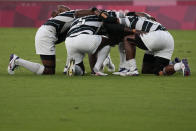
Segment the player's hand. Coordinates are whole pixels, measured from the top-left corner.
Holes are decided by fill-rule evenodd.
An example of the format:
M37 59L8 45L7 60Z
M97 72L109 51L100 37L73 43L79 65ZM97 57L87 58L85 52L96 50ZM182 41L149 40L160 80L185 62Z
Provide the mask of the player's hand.
M153 17L150 17L151 20L155 21L157 20Z
M133 31L134 33L142 36L148 32L146 32L142 31L133 29Z
M91 11L95 12L94 11L98 10L96 7L93 7L92 6Z
M101 15L102 15L103 12L96 8L97 7L92 7L91 9L92 13L93 11L95 15L99 17Z

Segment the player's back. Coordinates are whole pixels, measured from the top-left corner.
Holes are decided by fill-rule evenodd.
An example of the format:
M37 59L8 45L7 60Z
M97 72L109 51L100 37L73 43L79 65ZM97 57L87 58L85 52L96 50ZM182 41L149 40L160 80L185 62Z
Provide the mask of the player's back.
M43 24L46 25L50 25L55 27L56 29L57 34L63 33L64 32L69 28L71 24L74 20L75 18L74 19L75 15L74 17L75 14L75 10L71 10L73 11L68 11L60 13L60 14L53 18L48 19L46 23Z
M132 29L140 30L142 31L149 32L157 30L166 30L166 28L158 22L156 21L150 20L152 19L147 19L146 17L136 16L127 16L124 18L120 19L121 23L121 24L125 24L126 26L131 28Z
M74 21L71 25L69 32L68 30L68 35L66 36L74 36L82 33L85 34L96 34L99 30L103 23L102 20L97 17L98 16L92 15L88 15L90 16L86 16L84 17L78 18L75 20Z

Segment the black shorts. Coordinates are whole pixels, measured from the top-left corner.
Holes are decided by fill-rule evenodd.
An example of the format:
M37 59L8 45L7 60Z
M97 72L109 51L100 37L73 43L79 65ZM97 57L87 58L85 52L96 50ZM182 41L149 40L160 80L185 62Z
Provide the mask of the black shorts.
M163 70L163 68L167 66L168 64L169 66L169 62L170 60L160 57L151 55L149 54L144 54L143 60L142 71L143 74L154 74L159 75L159 72Z
M51 60L51 61L55 60L55 55L40 55L41 60Z

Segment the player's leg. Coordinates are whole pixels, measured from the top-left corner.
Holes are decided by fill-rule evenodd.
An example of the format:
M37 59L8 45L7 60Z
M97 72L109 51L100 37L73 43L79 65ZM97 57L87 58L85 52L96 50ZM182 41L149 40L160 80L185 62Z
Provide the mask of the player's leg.
M163 31L153 31L155 32L151 32L144 34L140 37L145 46L148 47L148 51L146 51L146 52L143 59L142 72L144 74L150 74L163 75L163 73L164 69L168 70L168 74L172 74L175 72L171 71L169 73L169 64L173 51L174 47L174 43L173 38L168 35ZM168 65L168 68L164 68L167 67ZM166 75L165 71L164 74Z
M120 56L120 60L119 69L124 68L124 64L126 60L126 56L123 42L120 42L118 46L118 48Z
M42 63L44 67L43 75L44 74L46 75L55 74L56 60L56 56L54 55L40 55L41 61L42 59Z
M41 27L40 28L37 33L35 37L35 42L36 54L40 55L41 61L42 59L42 63L44 67L44 69L43 74L50 75L55 74L56 60L56 58L55 53L56 55L55 48L55 42L57 41L56 34L56 29L54 27L45 25Z
M85 69L84 65L83 60L85 53L87 53L88 49L89 49L87 45L86 44L85 42L83 45L84 40L88 38L85 36L79 35L75 37L70 37L66 38L65 43L67 51L67 61L68 65L67 70L67 75L70 76L78 75L80 76L85 74Z
M79 50L80 49L75 46L69 46L70 44L70 41L71 41L76 38L72 38L74 39L70 39L65 42L67 42L66 45L69 45L65 47L67 47L67 57L68 55L67 59L68 57L67 63L68 61L67 68L67 75L70 76L83 76L85 73L85 67L83 61L85 54L79 51ZM77 45L78 42L74 42L74 43L72 42L71 44L73 45ZM77 38L76 39L77 41Z
M98 47L96 51L93 55L94 57L95 53L97 57L92 58L95 59L97 58L96 62L93 68L93 70L95 73L95 75L98 75L103 76L108 75L102 72L101 73L101 69L103 65L104 61L107 57L109 55L110 49L111 47L109 45L111 42L109 38L102 36L103 37L99 36L95 36L97 37L101 37L101 41L96 41L101 44L98 44Z
M104 61L103 64L103 69L101 70L104 70L104 67L107 67L109 72L114 72L115 70L115 66L112 61L110 54L110 52Z
M155 59L154 55L148 51L147 50L145 54L144 54L142 66L142 74L153 74L154 65Z
M70 59L74 59L75 60L75 64L79 64L83 59L85 53L91 54L93 56L97 56L93 54L97 54L101 49L107 45L109 45L109 39L105 37L98 35L81 34L75 37L70 37L66 38L66 41L65 41L68 54L69 54ZM105 57L104 55L100 57ZM92 67L94 67L93 65L92 63ZM102 63L100 64L103 64L103 60ZM109 54L105 55L107 56ZM105 52L107 53L107 51Z
M30 71L35 73L39 75L42 74L43 74L45 68L44 67L44 66L38 63L33 62L25 60L19 57L14 54L11 54L10 59L10 61L8 67L8 73L10 74L14 74L14 71L17 66L21 66L29 70Z
M75 76L73 75L78 76L83 76L85 73L85 67L83 61L79 62L76 62L78 61L74 59L70 59L69 63L68 61L67 71L67 75L70 76Z
M95 73L93 69L96 63L97 59L97 54L96 53L92 54L89 53L88 56L89 63L91 71L91 74L94 75Z
M8 68L8 73L12 74L13 73L16 66L21 66L27 69L32 72L36 73L37 74L54 74L55 72L54 70L55 68L55 44L54 44L57 39L55 35L56 30L55 29L54 27L48 26L41 26L38 30L35 37L35 42L36 54L37 54L41 56L46 56L43 58L41 57L43 65L20 58L13 54L10 57L10 62ZM54 69L52 69L53 71L51 71L51 68L49 70L48 67L53 67ZM15 66L12 66L13 65Z
M175 65L169 65L169 60L164 58L156 57L155 67L153 71L155 72L153 73L161 76L164 75L173 75L175 72L182 71L184 77L185 76L189 76L191 74L190 69L188 64L188 60L186 59L182 59L182 61L174 64Z
M135 35L130 35L125 37L124 38L124 45L126 57L125 67L127 70L127 72L125 72L121 73L122 76L131 75L129 76L139 75L139 71L138 73L135 57L136 53L136 39Z
M10 74L14 74L14 70L16 66L21 66L25 68L30 71L39 75L44 74L55 74L55 55L40 55L40 57L42 61L43 65L42 65L38 63L33 62L26 60L23 59L19 57L14 54L13 53L10 57L10 62L8 68L8 73Z
M67 57L65 65L63 72L65 74L67 74L68 65L69 61L68 57ZM67 56L68 56L68 55L67 54Z
M108 46L110 45L106 46L101 49L99 49L101 50L97 52L97 60L94 66L93 70L95 73L100 72L101 72L101 69L105 60L107 57L110 51L110 46Z
M154 68L152 70L153 74L158 75L171 75L176 72L173 70L169 70L171 69L169 63L170 60L162 57L156 56L153 58L155 59L154 62Z
M119 53L120 59L119 67L117 72L111 73L115 75L120 75L120 73L126 70L125 65L126 60L126 56L124 47L124 43L122 42L120 42L118 46Z
M154 56L148 53L147 55L147 52L144 56L142 68L142 73L144 74L148 74L165 75L171 75L175 73L175 72L182 71L184 76L186 76L190 75L190 70L188 65L188 61L185 59L181 59L183 60L179 62L179 61L173 64L168 64L170 63L170 59L164 58L160 55L160 57L158 56ZM165 54L164 56L166 56Z
M142 69L142 73L144 74L148 74L165 75L171 75L175 73L176 72L181 72L181 71L183 72L183 76L187 76L190 75L190 70L187 59L182 59L182 61L179 60L179 58L176 58L172 64L170 64L172 62L169 62L169 64L168 63L169 60L165 60L165 58L160 59L162 60L157 60L160 58L158 57L154 57L153 55L149 54L145 54L143 60Z
M183 76L187 76L190 75L190 68L189 68L187 59L182 59L182 61L177 63L173 65L169 65L170 60L173 53L174 47L174 42L173 38L169 32L165 31L154 31L156 32L152 32L153 35L154 36L149 39L154 41L150 43L147 42L149 48L154 52L155 60L155 66L154 70L153 70L155 74L160 75L171 75L178 71L182 70L183 74Z

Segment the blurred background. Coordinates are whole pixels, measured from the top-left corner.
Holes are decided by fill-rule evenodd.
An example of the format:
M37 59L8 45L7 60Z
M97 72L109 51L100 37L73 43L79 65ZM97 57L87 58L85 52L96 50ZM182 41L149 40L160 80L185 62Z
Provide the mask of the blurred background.
M95 0L97 1L91 0L0 0L0 27L38 27L41 25L49 18L52 11L55 10L57 5L62 4L68 6L72 9L87 9L95 6L100 9L114 10L126 12L128 11L132 11L145 12L150 14L156 18L162 24L169 29L173 29L196 30L196 0Z

